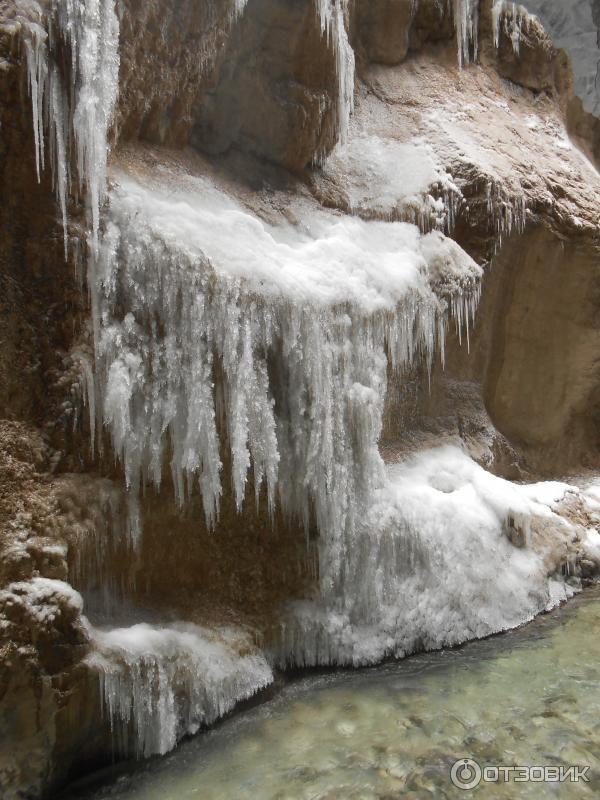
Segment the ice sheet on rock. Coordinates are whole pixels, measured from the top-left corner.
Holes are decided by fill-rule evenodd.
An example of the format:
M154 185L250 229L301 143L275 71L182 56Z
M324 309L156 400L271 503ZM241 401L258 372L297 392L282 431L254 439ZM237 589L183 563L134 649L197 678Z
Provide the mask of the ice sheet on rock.
M207 630L195 625L182 623L168 627L139 624L126 628L108 630L90 629L95 650L88 658L88 664L99 673L103 705L111 727L115 751L122 755L141 757L165 753L172 749L183 736L195 733L202 727L213 723L227 713L240 701L247 699L270 684L273 679L272 670L262 654L255 650L244 633L233 629Z
M580 494L580 490L576 487L562 482L554 481L547 481L520 487L520 491L533 501L554 511L560 503L568 499L569 495L576 496Z
M230 453L232 483L238 508L243 504L251 468L256 496L264 482L271 509L278 497L283 510L308 524L312 514L320 531L352 528L363 498L381 481L382 465L377 449L386 384L387 356L399 371L420 355L429 360L444 339L449 304L466 316L473 314L481 270L457 245L436 232L422 238L416 227L402 223L368 222L323 211L303 209L302 225L266 223L206 179L169 175L158 185L120 173L110 201L110 221L90 283L94 296L100 399L97 404L133 491L145 482L161 483L164 460L170 451L172 478L181 503L195 484L200 488L209 525L216 519L222 492L220 446L224 436Z
M446 447L422 453L407 463L388 467L387 483L373 495L373 501L351 540L343 541L344 565L339 583L317 603L303 603L292 608L281 633L281 647L276 657L281 664L372 664L387 656L402 656L419 649L432 649L453 645L520 625L559 599L565 600L567 590L561 580L552 589L541 557L528 549L514 547L507 535L507 526L520 525L526 532L531 516L549 516L550 508L528 497L528 487L517 486L488 473L456 447Z
M444 237L424 238L413 224L364 221L356 217L328 212L313 204L290 208L299 220L298 224L290 224L282 217L275 223L266 222L208 179L163 170L156 181L148 176L135 176L121 171L115 172L115 186L111 196L112 234L117 236L119 224L123 227L121 242L136 227L143 231L149 244L172 249L175 256L207 262L218 277L243 280L249 289L260 295L296 303L309 303L324 307L351 303L364 315L393 310L412 292L433 302L423 242L433 242L439 253L452 246ZM462 251L464 287L472 286L482 273L467 254ZM426 255L434 255L430 244Z
M600 480L596 479L590 482L587 482L585 486L582 490L583 497L588 508L593 514L597 515L598 521L600 523Z
M461 197L461 193L452 178L439 162L432 148L425 141L415 140L404 142L394 139L351 131L346 146L338 146L323 166L323 175L341 176L340 183L346 192L350 209L363 215L392 219L403 219L418 225L422 231L435 227L442 229L452 229L455 208Z
M600 530L592 528L586 531L586 536L582 543L583 550L585 557L593 562L597 568L600 567Z

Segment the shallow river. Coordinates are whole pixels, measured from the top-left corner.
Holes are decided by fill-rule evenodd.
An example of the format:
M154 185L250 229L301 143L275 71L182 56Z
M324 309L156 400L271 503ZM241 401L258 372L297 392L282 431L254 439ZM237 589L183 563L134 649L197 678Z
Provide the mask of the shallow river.
M303 800L475 797L504 798L573 798L600 797L600 590L592 589L559 610L519 630L453 650L429 654L367 670L311 675L293 681L264 703L238 713L213 730L188 741L167 757L107 771L72 789L68 799L155 800ZM508 782L481 782L473 792L454 788L450 778L452 765L460 758L471 758L483 766L589 766L588 781L557 782L558 773L534 771L535 782L514 782L514 772ZM478 778L477 766L457 773L465 781ZM484 776L493 780L497 773L488 769Z

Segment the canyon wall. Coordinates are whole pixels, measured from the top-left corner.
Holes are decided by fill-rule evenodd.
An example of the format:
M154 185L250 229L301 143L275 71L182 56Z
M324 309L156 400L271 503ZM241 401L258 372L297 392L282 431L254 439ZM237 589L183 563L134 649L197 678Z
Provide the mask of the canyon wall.
M316 665L360 665L468 640L514 626L567 598L598 570L600 394L599 132L587 66L573 77L570 59L524 9L511 3L467 0L282 0L88 1L82 6L50 1L0 3L0 277L2 284L0 376L0 785L6 797L37 797L114 757L162 754L272 682L275 670ZM533 10L553 29L555 18L541 2Z

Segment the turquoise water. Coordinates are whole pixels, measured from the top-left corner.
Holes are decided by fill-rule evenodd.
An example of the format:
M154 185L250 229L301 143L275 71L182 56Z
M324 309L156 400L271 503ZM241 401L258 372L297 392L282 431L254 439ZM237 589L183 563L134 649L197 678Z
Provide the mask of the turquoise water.
M484 797L495 798L577 798L600 797L600 590L592 589L559 610L519 630L456 649L421 656L372 669L307 675L284 686L274 698L237 714L214 729L182 744L171 755L138 765L126 765L94 777L93 783L71 788L69 800L303 800ZM451 765L459 758L471 758L484 765L589 765L588 782L482 783L471 793L454 787L450 780Z

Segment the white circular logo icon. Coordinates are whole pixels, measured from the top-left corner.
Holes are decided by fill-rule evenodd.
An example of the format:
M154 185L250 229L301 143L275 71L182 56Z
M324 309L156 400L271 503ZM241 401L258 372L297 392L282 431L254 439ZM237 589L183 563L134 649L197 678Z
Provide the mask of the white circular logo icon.
M474 789L481 782L482 776L482 770L479 764L472 759L464 758L455 762L451 770L451 782L458 788L464 790Z

